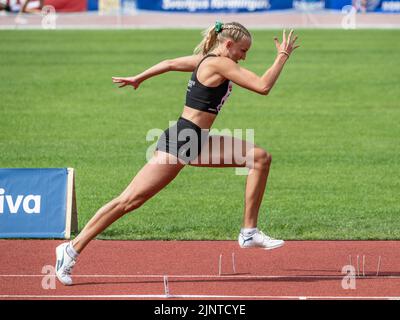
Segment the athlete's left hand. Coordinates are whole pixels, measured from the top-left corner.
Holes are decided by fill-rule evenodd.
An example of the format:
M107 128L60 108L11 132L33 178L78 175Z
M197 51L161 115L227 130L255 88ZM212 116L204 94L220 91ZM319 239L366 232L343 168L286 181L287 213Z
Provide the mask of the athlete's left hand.
M282 43L279 43L279 41L277 37L274 38L275 44L277 51L278 54L282 52L286 52L289 55L297 48L300 46L298 45L295 46L295 43L298 37L296 35L293 39L292 37L294 30L292 29L289 34L287 38L286 35L286 30L283 30Z
M136 90L139 86L141 82L137 77L112 77L113 84L114 83L118 83L122 85L119 85L119 88L126 87L124 86L130 85Z

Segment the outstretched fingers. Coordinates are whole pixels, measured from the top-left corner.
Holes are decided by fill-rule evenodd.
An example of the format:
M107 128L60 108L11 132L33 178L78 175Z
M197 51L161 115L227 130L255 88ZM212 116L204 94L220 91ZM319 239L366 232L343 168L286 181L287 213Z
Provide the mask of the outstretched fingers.
M120 84L118 87L121 88L127 86L129 83L125 80L127 79L116 77L112 77L112 79L113 83Z
M296 41L298 38L297 34L293 39L290 44L293 46Z
M300 47L300 45L296 45L295 47L295 43L298 38L298 36L295 36L293 40L292 40L290 44L292 48L292 51L299 47Z
M278 39L275 35L274 39L275 45L278 50L279 50L280 44Z
M287 39L287 41L290 45L291 43L291 39L294 31L292 28Z
M115 83L119 83L123 82L123 79L118 77L112 77L112 81Z

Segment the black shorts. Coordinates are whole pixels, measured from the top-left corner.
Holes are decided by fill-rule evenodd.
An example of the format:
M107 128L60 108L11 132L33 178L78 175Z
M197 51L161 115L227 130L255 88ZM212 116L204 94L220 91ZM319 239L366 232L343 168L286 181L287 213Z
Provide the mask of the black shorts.
M184 118L180 117L176 124L165 130L163 134L160 137L157 144L156 150L163 151L171 154L182 160L185 163L192 161L201 153L202 148L208 140L209 129L202 129L192 122Z

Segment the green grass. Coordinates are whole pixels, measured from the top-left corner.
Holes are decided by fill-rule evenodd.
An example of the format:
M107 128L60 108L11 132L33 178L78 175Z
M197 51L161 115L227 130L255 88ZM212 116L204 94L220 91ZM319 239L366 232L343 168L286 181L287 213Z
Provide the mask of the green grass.
M259 227L273 236L286 239L400 239L400 107L400 70L398 59L400 31L370 30L298 30L300 49L291 57L270 96L266 97L236 87L213 127L219 129L255 129L255 143L270 151L273 158L269 181L260 213ZM146 161L145 152L152 143L145 140L148 130L154 128L165 129L169 122L178 118L183 106L189 73L168 73L144 82L138 91L116 88L111 81L111 76L133 75L163 59L189 54L200 40L200 30L143 30L139 31L1 31L0 59L0 167L74 167L77 171L77 195L80 229L98 208L121 192ZM188 167L166 188L137 211L123 217L98 237L104 239L236 239L242 219L245 177L236 175L234 169L209 169ZM274 57L273 37L277 31L253 31L254 41L244 66L259 74L272 64Z

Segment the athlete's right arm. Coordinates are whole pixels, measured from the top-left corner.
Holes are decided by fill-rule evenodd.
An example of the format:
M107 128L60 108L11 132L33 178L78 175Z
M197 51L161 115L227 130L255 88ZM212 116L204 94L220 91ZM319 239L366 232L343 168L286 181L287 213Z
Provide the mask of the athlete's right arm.
M127 85L132 85L136 90L141 83L145 80L155 76L161 74L171 71L175 71L192 72L196 67L201 60L203 55L193 55L191 56L180 57L173 59L168 59L161 62L149 68L143 72L135 76L131 77L112 77L113 82L122 84L118 87L123 87Z

